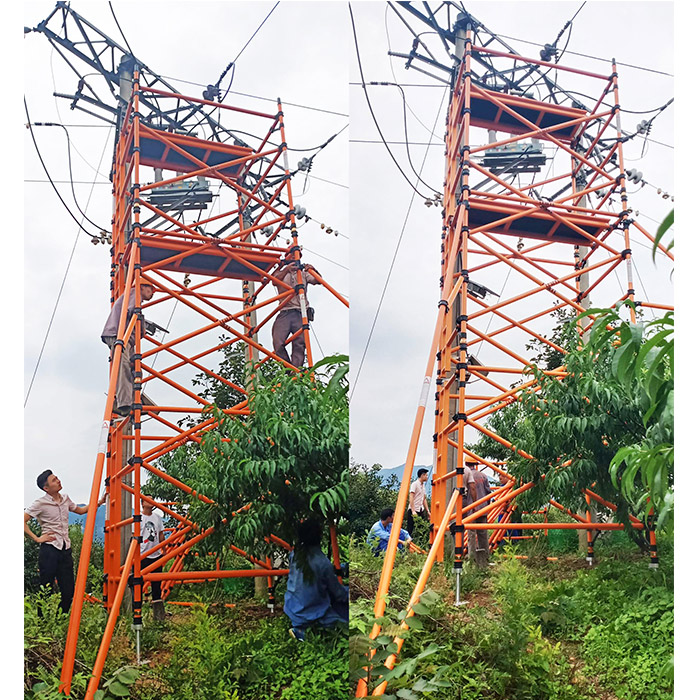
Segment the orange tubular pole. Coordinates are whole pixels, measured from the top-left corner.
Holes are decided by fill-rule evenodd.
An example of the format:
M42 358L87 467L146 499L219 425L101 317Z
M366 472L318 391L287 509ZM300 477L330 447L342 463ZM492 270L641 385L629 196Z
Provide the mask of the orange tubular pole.
M395 511L394 522L399 523L398 527L392 528L387 546L374 607L374 615L376 619L383 616L386 605L386 597L390 583L397 550L400 531L400 524L403 519L406 503L409 496L410 483L421 429L427 403L431 379L440 332L442 319L439 313L435 328L415 419ZM367 697L367 689L365 681L361 679L358 684L356 697ZM375 623L370 633L370 638L374 639L378 636L381 628Z
M146 570L152 569L152 567L148 567L144 571L144 581L151 581L192 582L193 581L228 578L241 578L260 577L283 576L288 575L289 569L253 569L235 570L193 571L174 573L172 571L156 573L145 573Z
M420 574L406 610L406 616L401 624L401 630L408 630L405 620L414 615L413 606L419 602L437 556L438 545L444 537L455 507L459 493L456 489L452 494L434 540ZM397 646L397 652L389 656L384 664L388 669L392 669L403 645L403 638L396 636L393 641ZM373 692L373 696L378 696L384 693L387 683L383 681Z
M75 583L75 598L72 604L61 672L59 691L69 696L73 672L83 603L96 516L103 471L106 457L107 443L109 432L112 406L116 392L117 380L122 349L122 345L116 345L110 375L110 380L97 456L83 537L83 543ZM118 337L123 337L126 324L126 304L119 319ZM134 257L131 256L125 284L131 285L134 275Z
M410 483L421 429L427 403L430 384L441 324L439 319L436 326L423 382L419 404L416 414L408 452L394 516L394 522L398 523L399 527L392 528L386 551L377 595L375 600L374 613L377 618L382 617L385 609L385 596L388 591L396 555L400 531L400 527L405 511L405 506L409 495ZM372 639L376 638L380 630L379 626L375 624L370 635Z
M342 575L340 573L341 566L337 535L336 525L332 524L330 527L330 539L333 557L333 563L339 583L343 583Z
M120 579L116 594L115 602L110 612L105 631L102 638L91 677L84 700L92 700L97 690L113 633L119 613L119 609L123 598L129 576L132 563L139 544L136 539L132 539L125 562L125 567Z

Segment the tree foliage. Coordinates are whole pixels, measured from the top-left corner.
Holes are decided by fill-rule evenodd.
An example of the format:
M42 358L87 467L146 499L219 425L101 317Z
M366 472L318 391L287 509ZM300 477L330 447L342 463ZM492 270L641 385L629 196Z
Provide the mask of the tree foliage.
M399 479L393 474L385 481L379 473L382 467L379 463L369 466L350 461L349 480L352 499L349 505L349 517L351 532L363 541L368 531L377 521L382 510L386 508L395 506L399 487Z
M289 373L280 365L268 374L256 373L249 401L250 414L244 419L228 417L217 408L213 409L219 425L206 433L199 445L187 445L162 458L159 465L169 474L193 487L194 492L184 499L181 511L203 528L214 526L216 531L207 539L207 548L223 548L230 543L259 554L270 550L265 538L271 533L293 543L299 521L312 516L331 524L347 513L348 490L349 410L347 396L347 356L334 356L318 362L309 372ZM149 480L147 490L153 494L170 500L173 487L163 480ZM207 503L197 497L200 492L215 502Z
M550 376L544 368L553 368L550 361L529 368L536 385L522 390L511 404L493 415L487 424L489 428L512 443L513 450L484 435L471 449L486 457L508 460L510 472L523 482L534 481L537 485L519 499L525 508L543 504L552 497L574 510L585 507L584 489L591 489L618 507L618 518L624 522L629 512L643 518L654 510L660 528L673 507L673 315L669 313L659 319L634 323L623 320L619 304L615 309L593 309L578 317L565 322L557 333L557 340L565 346L566 376ZM588 322L594 318L586 344L581 343L579 324ZM531 460L518 451L531 455Z

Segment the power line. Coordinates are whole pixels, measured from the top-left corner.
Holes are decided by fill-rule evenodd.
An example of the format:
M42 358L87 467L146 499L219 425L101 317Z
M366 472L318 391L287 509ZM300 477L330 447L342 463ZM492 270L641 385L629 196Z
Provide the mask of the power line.
M412 171L417 177L419 181L435 193L440 195L439 191L434 188L422 179L415 169L410 155L408 131L406 110L407 104L405 94L402 87L396 83L382 82L370 82L369 85L388 86L393 86L398 88L401 94L403 106L403 120L405 140L401 145L405 144L406 148L407 158ZM432 132L429 132L433 135L438 136Z
M42 344L27 392L24 403L24 407L26 407L43 355L62 294L72 262L81 230L85 230L79 222L79 228L76 234L69 258L49 322ZM105 153L112 134L108 134L101 156L99 163L101 165ZM93 191L91 190L88 197L86 208L89 207Z
M369 110L378 132L387 149L388 153L405 180L414 191L417 194L425 199L429 199L416 188L401 167L390 148L386 142L371 104L364 77L354 19L352 8L350 2L348 6L350 14L354 41L359 70L362 83L362 86Z
M88 185L112 185L112 183L108 181L102 182L78 181L60 180L56 180L28 179L24 179L23 182L26 183L34 183L51 184L51 182L58 184Z
M94 238L94 234L83 227L82 223L75 216L61 195L53 181L49 173L38 146L34 133L31 120L28 110L26 99L24 97L24 105L27 118L27 126L29 129L33 144L42 166L47 177L63 206L74 221L78 224L79 228L92 238Z
M279 4L279 0L277 1L273 7L260 24L237 55L229 65L231 67L235 70L235 63L268 19ZM227 89L220 101L222 103L228 94L232 84L234 75L232 70L231 79Z
M432 142L395 141L387 140L386 143L393 145L402 145L406 144L420 146L444 146L444 144L440 142L430 143ZM358 139L350 139L349 143L381 144L383 144L382 140Z
M414 192L412 194L403 224L385 282L365 346L358 368L350 395L350 400L354 394L364 362L371 340L390 279L398 253L415 199L415 195L419 192L414 188ZM445 88L442 99L437 112L433 128L434 131L441 113L443 103L449 88ZM429 148L426 149L421 166L421 173L427 159Z
M349 114L317 107L281 100L285 108L288 106L335 115L336 116L349 117ZM266 97L238 91L230 90L229 93L233 95L237 95L270 102L277 103L277 98ZM163 76L161 77L171 80L200 87L209 87L202 83L186 80L171 76Z
M68 162L71 190L75 204L84 219L101 231L106 228L101 226L91 220L81 208L78 202L74 187L73 179L71 150L72 145L67 128L62 123L46 122L35 122L34 126L56 126L62 128L67 140ZM100 174L98 170L95 170L96 174Z
M134 53L130 46L118 21L115 13L113 9L111 0L108 3L110 10L119 31L124 41L132 56L134 56Z
M617 65L663 75L669 77L674 77L674 75L663 71L617 61ZM577 56L600 61L610 64L612 59L608 59L568 50L567 53ZM497 36L507 39L535 46L542 47L539 43L515 37L500 34Z

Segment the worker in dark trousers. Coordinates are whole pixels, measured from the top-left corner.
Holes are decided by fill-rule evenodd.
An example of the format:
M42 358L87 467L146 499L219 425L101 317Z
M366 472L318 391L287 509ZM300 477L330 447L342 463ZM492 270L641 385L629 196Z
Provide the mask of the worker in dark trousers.
M466 494L465 505L468 506L484 498L491 493L490 485L487 477L483 472L479 471L477 462L467 462L467 469L465 474ZM489 551L489 544L488 531L484 529L468 530L468 549L470 561L474 562L479 569L488 567ZM468 517L485 507L491 500L482 503L474 509L467 512ZM487 516L478 517L474 522L479 523L487 523Z
M274 352L280 357L294 366L299 368L304 364L305 347L304 334L300 333L291 342L292 350L291 359L285 346L285 342L289 336L293 335L302 329L301 299L299 294L296 290L279 312L272 327L272 337ZM291 260L284 263L277 272L272 275L272 282L277 288L279 294L289 290L283 285L285 284L294 289L297 284L297 269L295 261ZM303 288L303 293L306 299L307 284L321 284L309 273L309 269L319 274L315 268L308 264L302 266L301 273ZM313 313L307 303L307 317L312 320Z
M40 544L39 559L39 573L41 586L52 586L56 580L61 596L60 609L67 614L72 602L74 591L74 578L72 553L68 525L68 511L80 514L86 514L89 507L76 505L67 495L60 493L62 485L58 477L50 470L46 470L37 477L37 486L45 492L44 496L36 500L24 512L24 530L26 535ZM37 519L41 527L42 533L39 537L30 530L28 523L31 518ZM98 501L98 507L104 503L106 494Z
M119 415L124 417L129 415L132 409L134 390L133 385L134 381L132 364L135 351L135 333L132 333L122 350L118 373L113 411ZM110 359L113 359L120 317L126 294L122 294L113 305L101 335L101 339L110 349ZM155 291L153 286L149 283L140 284L141 303L152 300ZM135 307L135 295L136 289L134 285L128 296L127 315L126 323L128 324ZM141 399L143 405L155 405L142 390ZM147 322L142 325L142 334L145 335Z

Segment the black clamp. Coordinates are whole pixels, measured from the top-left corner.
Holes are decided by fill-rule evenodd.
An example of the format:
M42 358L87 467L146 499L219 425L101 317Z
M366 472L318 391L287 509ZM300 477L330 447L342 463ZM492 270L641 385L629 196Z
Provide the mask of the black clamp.
M142 517L141 514L134 514L133 517L133 522L136 523L136 522L140 523L142 521Z
M299 245L292 245L288 250L289 253L294 253L299 251L300 253L301 249Z
M440 378L437 378L436 380L436 384L437 386L441 386L444 382L444 379Z
M436 443L437 441L438 436L437 433L434 433L432 437L433 442Z
M459 372L459 370L463 370L467 371L468 367L468 363L457 362L456 364L456 368Z
M465 467L461 466L462 467L456 467L455 470L456 474L459 475L461 474L462 476L465 472Z
M310 325L309 323L305 323L303 324L302 324L301 328L305 330L310 330Z
M629 248L622 250L621 253L622 259L624 260L631 256L632 252L633 251Z
M466 422L467 418L466 414L464 413L457 413L452 416L452 420L456 422Z
M471 109L467 107L463 107L462 111L462 115L469 114L471 114ZM471 53L469 52L464 52L467 53Z
M305 286L302 282L302 284L297 284L294 286L294 290L297 292L301 291L305 291Z
M466 323L468 322L468 315L464 314L462 314L458 316L456 320L456 324L459 324L463 322Z
M444 306L447 313L449 306L447 300L443 299L441 299L438 303L438 308L441 308L439 307ZM441 280L442 282L442 277Z

